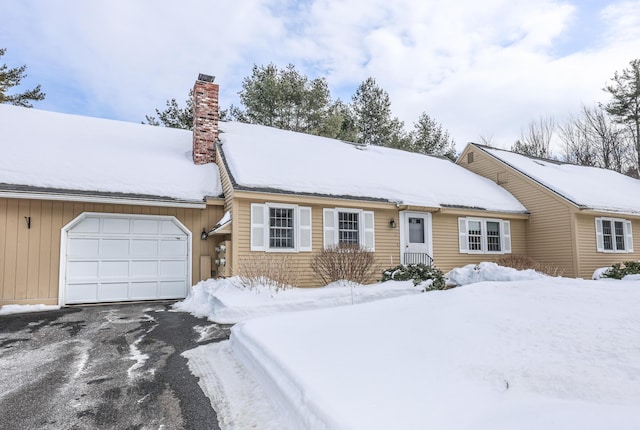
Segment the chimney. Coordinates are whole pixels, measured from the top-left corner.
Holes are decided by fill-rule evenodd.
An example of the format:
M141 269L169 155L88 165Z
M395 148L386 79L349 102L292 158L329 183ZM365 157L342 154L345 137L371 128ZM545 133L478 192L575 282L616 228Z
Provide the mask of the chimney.
M193 159L195 164L205 164L215 162L215 143L218 138L218 101L219 85L214 83L215 77L203 74L199 74L198 78L195 83L193 91Z

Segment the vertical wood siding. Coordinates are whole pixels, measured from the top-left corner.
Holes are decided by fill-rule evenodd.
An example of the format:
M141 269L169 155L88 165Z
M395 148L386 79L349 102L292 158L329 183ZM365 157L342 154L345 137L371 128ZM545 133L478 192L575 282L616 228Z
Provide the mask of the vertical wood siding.
M61 228L83 212L160 215L174 216L192 232L192 281L196 284L200 279L200 257L204 255L214 255L214 248L222 238L211 237L207 240L200 240L200 234L203 228L209 229L223 216L223 206L209 206L205 209L163 208L157 207L36 200L0 198L0 304L24 304L35 303L56 304L58 300ZM25 217L31 217L31 229L27 228Z

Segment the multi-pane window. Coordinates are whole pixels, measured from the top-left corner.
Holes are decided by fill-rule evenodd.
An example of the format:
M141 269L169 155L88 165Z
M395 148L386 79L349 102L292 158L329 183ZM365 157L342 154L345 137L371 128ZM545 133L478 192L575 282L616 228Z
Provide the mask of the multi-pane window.
M269 210L269 248L294 248L294 210L291 208L287 208L271 207Z
M359 245L359 233L360 229L359 222L359 213L349 212L338 212L338 243L340 244Z
M469 220L468 223L468 247L470 251L482 251L482 222Z
M510 222L506 220L486 218L458 218L459 236L459 251L462 253L511 253L511 239Z
M631 222L623 219L609 218L596 218L596 233L597 251L602 252L633 252L633 244L631 226Z
M501 250L500 222L495 221L486 221L487 233L487 250L490 252L500 252Z

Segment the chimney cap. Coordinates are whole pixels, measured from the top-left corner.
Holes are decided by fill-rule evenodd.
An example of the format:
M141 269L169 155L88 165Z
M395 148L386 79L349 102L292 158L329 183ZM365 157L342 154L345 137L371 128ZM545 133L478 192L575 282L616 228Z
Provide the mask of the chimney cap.
M200 73L198 76L198 81L209 82L214 82L215 78L215 76L213 76L205 74Z

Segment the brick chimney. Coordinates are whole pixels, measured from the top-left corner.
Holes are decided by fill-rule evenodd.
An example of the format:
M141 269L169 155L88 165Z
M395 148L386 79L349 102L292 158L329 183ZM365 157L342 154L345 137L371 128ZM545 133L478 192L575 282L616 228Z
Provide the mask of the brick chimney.
M215 77L203 74L199 74L194 86L193 93L193 159L195 164L205 164L215 162L215 143L218 138L218 101L219 85L214 83Z

